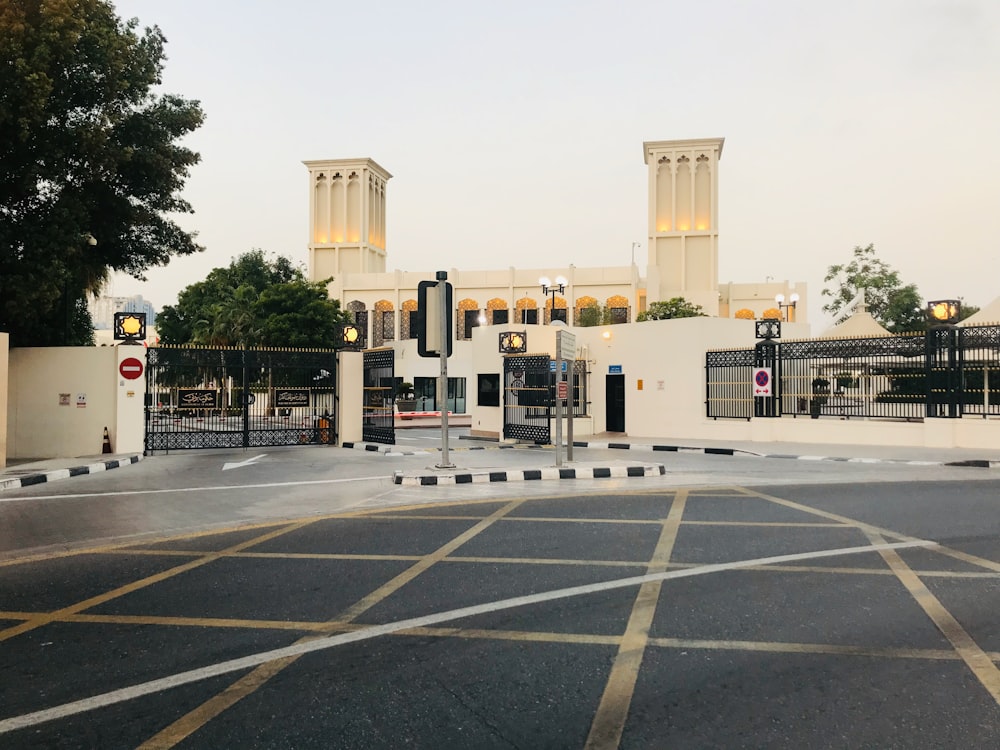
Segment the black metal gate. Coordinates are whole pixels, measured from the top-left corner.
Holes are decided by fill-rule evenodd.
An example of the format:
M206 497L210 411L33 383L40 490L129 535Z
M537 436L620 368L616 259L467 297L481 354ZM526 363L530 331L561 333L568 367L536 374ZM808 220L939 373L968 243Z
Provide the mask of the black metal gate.
M145 408L145 449L148 454L158 450L213 448L230 448L323 443L335 444L336 374L336 352L332 350L210 348L160 346L148 348Z
M363 420L362 433L364 441L388 444L395 444L394 427L394 396L395 392L394 373L394 351L391 347L363 351Z
M504 417L503 432L504 438L531 441L540 444L551 444L550 420L553 401L552 392L554 379L548 355L507 355L504 359Z

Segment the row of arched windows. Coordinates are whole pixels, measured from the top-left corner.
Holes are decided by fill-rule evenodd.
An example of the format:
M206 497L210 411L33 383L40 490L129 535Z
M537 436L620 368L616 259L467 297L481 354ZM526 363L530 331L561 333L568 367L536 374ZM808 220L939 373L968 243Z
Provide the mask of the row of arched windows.
M527 296L517 300L512 311L507 301L501 298L492 298L483 306L473 298L460 299L456 306L456 339L470 339L472 328L482 325L514 323L533 324L548 324L555 320L561 320L569 324L580 326L627 323L631 320L628 298L614 294L603 303L591 296L582 296L575 301L571 320L567 298L556 295L545 299L543 304ZM378 300L371 309L362 301L354 300L347 303L346 308L364 333L368 334L370 321L371 347L380 346L397 339L396 311L391 300ZM402 303L397 337L401 340L416 338L417 300L409 299Z

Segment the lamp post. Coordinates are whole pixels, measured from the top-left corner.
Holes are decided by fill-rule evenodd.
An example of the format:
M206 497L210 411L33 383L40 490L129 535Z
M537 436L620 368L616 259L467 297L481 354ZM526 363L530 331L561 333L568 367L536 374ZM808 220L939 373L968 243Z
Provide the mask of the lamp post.
M564 294L567 281L562 275L556 277L553 283L548 277L544 276L539 278L539 283L542 288L543 295L551 295L552 300L551 304L550 319L550 324L554 320L555 312L555 301L557 293Z
M785 303L785 295L780 293L775 296L775 301L778 305L785 322L794 322L794 314L790 312L794 310L800 298L797 293L792 293L788 299L788 303Z
M925 376L927 380L927 417L962 417L963 387L962 378L957 374L959 361L957 324L961 317L961 302L957 300L936 300L927 302L928 328L925 347Z

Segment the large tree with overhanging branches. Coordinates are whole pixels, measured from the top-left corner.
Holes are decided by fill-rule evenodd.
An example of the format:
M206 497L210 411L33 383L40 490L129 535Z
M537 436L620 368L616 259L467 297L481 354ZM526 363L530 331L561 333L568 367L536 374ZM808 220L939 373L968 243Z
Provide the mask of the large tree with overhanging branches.
M0 330L9 331L12 346L78 344L92 341L92 328L85 302L87 292L96 292L112 272L125 272L141 280L148 269L167 264L172 257L201 251L192 233L182 230L170 215L193 211L179 193L199 156L180 142L203 123L199 103L157 91L163 67L165 38L157 27L138 31L136 20L122 21L107 0L1 0L0 5Z

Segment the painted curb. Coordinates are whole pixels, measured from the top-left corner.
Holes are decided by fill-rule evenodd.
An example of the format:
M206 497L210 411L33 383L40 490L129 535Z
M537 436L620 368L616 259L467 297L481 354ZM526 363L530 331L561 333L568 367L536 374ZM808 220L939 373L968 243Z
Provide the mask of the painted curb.
M0 479L0 490L13 489L56 481L71 477L89 474L93 474L137 463L142 459L142 455L133 455L125 458L105 461L75 467L51 470L12 478Z
M615 478L661 476L667 472L662 463L632 466L561 468L551 467L536 469L514 470L491 470L457 471L453 473L420 474L416 473L395 472L392 479L395 484L407 486L430 486L458 484L473 484L493 482L509 482L543 480L582 479Z
M583 441L574 441L572 446L607 449L638 450L695 453L702 453L708 455L726 455L731 456L739 454L771 459L787 459L809 461L827 461L853 463L889 464L919 466L942 466L988 468L1000 468L1000 460L972 459L968 460L948 461L884 458L845 457L817 455L773 454L760 453L743 449L708 447L691 447L667 445L656 445L620 443L595 443Z

